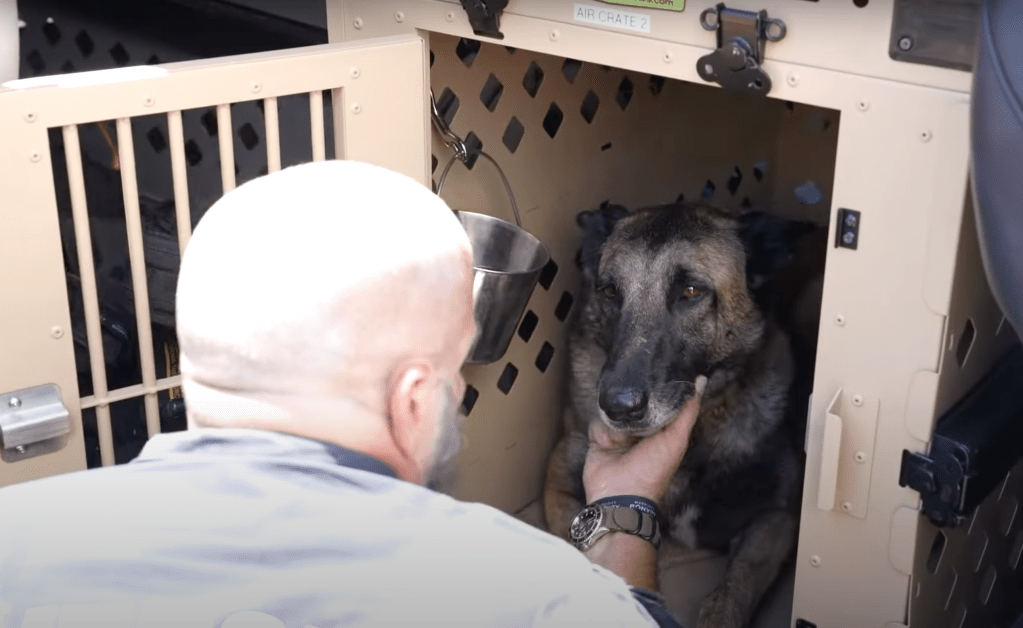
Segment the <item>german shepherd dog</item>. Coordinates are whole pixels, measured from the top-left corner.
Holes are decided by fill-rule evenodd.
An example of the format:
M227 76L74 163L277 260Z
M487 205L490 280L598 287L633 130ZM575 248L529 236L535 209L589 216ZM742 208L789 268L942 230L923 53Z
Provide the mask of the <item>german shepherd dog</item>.
M709 378L689 448L659 507L662 533L684 546L716 549L729 555L724 582L703 601L697 625L702 628L737 628L748 625L760 601L790 558L797 540L803 471L802 431L805 427L806 370L812 373L812 354L797 364L789 337L766 309L783 309L772 281L793 254L787 242L812 230L803 223L773 221L762 214L734 215L701 203L658 206L634 212L605 203L600 209L579 214L583 246L579 259L585 287L569 335L570 382L564 418L565 431L548 464L544 502L549 531L567 539L571 520L584 504L582 471L588 445L588 424L600 420L612 429L638 438L654 433L673 420L695 392L695 380L701 374ZM804 404L788 404L794 390ZM786 320L797 318L791 306L784 311Z

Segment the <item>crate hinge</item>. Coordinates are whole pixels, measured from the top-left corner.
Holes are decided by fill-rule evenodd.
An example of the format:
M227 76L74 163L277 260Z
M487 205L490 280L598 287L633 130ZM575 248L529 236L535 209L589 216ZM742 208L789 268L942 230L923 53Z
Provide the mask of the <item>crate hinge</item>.
M500 30L500 17L509 0L460 0L462 5L468 16L474 34L500 40L505 37Z
M705 30L714 30L717 34L717 50L700 58L697 63L698 74L706 81L716 83L729 90L765 95L770 92L772 85L770 77L761 67L764 62L766 43L779 41L784 38L787 30L783 20L769 18L766 11L753 12L727 8L722 2L715 7L704 10L699 18Z

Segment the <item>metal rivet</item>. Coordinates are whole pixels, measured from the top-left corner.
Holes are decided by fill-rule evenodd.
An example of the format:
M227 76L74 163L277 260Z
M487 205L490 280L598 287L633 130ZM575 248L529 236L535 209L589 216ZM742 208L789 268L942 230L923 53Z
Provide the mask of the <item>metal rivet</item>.
M18 22L18 27L19 29L23 29L27 27L27 22L24 21L19 19Z
M673 53L670 51L666 51L662 57L662 58L665 63L671 63L673 59Z
M451 22L454 21L455 17L455 13L451 11L447 12L446 17L447 21Z
M19 454L24 454L26 450L27 449L23 446L20 445L15 447L15 451Z
M146 96L143 102L145 107L152 107L155 103L155 102L154 98L150 96Z
M21 406L22 402L19 398L15 397L11 397L8 402L9 407L13 408L17 408Z
M904 52L911 50L914 44L913 39L909 36L902 36L898 41L898 48Z
M257 93L261 91L262 87L261 83L257 82L253 82L251 85L251 89L253 93Z
M357 114L361 113L362 109L362 108L361 104L356 103L352 105L352 112L356 114Z
M869 102L867 101L859 101L857 104L857 108L862 112L869 110L870 106Z
M50 332L51 336L55 339L60 339L64 334L63 327L57 326L52 327Z
M853 405L857 407L859 407L863 405L864 401L863 397L860 395L855 395L852 400Z
M354 27L357 29L361 29L363 26L363 20L360 18L355 18L353 22Z
M359 69L353 67L350 71L350 76L354 79L358 79L361 75L361 73Z
M851 511L853 507L851 503L849 502L844 502L841 507L844 512L849 512Z
M39 162L41 159L41 154L37 151L32 151L30 154L30 160L34 163Z
M845 219L845 224L850 227L855 227L857 223L857 218L856 214L848 213Z
M861 464L865 462L866 460L866 455L863 451L859 451L855 453L854 458L856 462Z
M552 31L551 29L549 36L551 40L552 41L556 41L560 38L560 33L557 29L553 29Z
M401 22L403 22L404 18L405 17L403 12L399 11L397 11L394 16L396 21L400 23Z
M929 142L932 138L932 132L929 130L925 130L920 133L920 138L922 142Z
M840 314L835 316L834 320L836 325L840 326L844 326L846 321L845 316Z
M799 79L798 74L792 72L787 75L787 82L790 86L795 87L799 84Z
M29 111L31 112L26 112L24 118L26 122L31 123L35 122L37 118L37 115L33 112Z
M820 557L816 555L815 555L810 558L810 564L814 567L820 567L820 566L822 562Z

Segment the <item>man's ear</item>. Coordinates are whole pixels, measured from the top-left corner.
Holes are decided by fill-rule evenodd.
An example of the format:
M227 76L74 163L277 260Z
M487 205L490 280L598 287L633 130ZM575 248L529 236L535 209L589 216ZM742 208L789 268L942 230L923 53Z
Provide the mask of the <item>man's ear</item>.
M431 431L433 427L430 418L434 401L430 383L433 371L428 364L421 362L401 365L391 377L387 391L387 411L390 422L390 430L396 446L403 456L418 467L424 447L428 447Z

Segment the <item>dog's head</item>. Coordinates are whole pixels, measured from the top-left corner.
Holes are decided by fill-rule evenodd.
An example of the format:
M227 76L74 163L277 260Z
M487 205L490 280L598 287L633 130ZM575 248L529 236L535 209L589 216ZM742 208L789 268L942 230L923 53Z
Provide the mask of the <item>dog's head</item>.
M595 211L581 213L578 221L584 232L580 261L588 293L580 321L582 331L606 357L595 390L601 418L613 429L641 435L653 432L675 418L687 400L694 395L696 377L738 364L758 346L764 330L763 318L751 295L749 267L756 266L758 274L775 263L761 255L753 259L748 253L751 236L763 237L765 224L733 216L701 204L660 206L629 214L622 207L606 205ZM776 257L775 251L761 248Z

